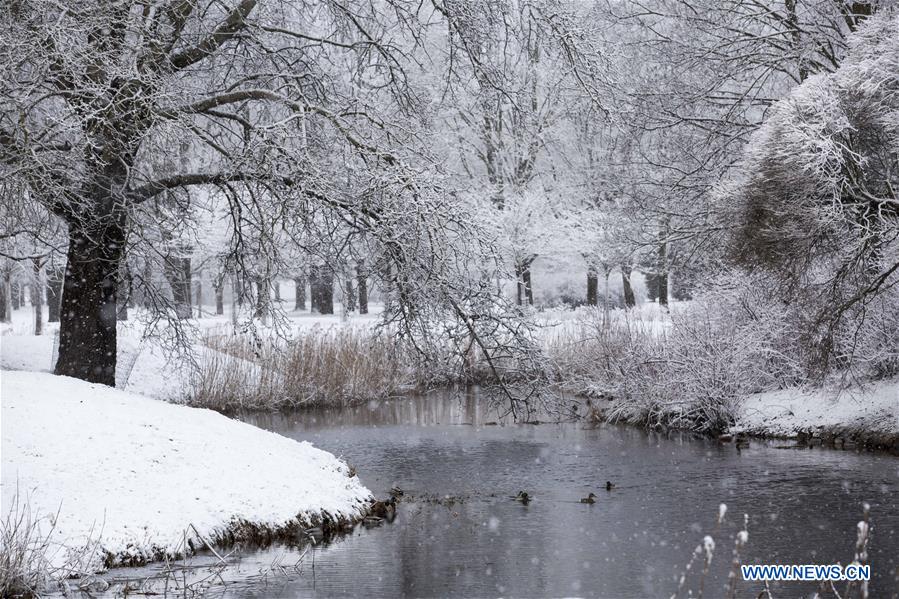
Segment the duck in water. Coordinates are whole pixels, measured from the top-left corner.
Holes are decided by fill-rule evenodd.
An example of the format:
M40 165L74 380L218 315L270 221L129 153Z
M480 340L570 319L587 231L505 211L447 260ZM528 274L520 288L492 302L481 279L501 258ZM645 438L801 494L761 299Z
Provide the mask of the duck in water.
M389 499L382 501L377 501L372 504L370 512L372 516L392 521L396 514L396 497L390 497Z
M531 496L527 492L523 491L519 491L519 493L512 499L526 505L530 502Z
M610 491L615 488L615 486L612 482L608 481L606 481L605 486L606 491Z
M595 494L591 492L587 497L583 498L580 499L579 502L585 504L594 504L595 502L596 495Z

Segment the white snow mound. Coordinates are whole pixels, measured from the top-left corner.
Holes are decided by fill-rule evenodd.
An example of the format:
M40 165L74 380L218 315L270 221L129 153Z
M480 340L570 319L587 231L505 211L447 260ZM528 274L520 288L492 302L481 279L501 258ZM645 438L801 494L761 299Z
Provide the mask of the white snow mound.
M190 525L208 540L237 520L278 528L294 521L307 522L326 511L332 517L357 518L372 495L356 477L350 477L347 465L331 454L313 447L223 416L215 412L166 403L100 385L45 373L3 371L0 377L2 404L2 483L0 487L4 514L11 508L15 496L46 524L55 517L54 541L59 549L51 559L59 565L66 564L68 550L81 547L90 539L123 564L130 560L158 557L161 552L176 553L182 550L185 536L196 539Z

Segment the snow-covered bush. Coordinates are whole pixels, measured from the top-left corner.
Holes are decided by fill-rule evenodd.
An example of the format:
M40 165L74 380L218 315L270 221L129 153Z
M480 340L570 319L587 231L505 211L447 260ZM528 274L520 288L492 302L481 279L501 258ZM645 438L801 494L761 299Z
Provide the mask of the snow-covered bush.
M705 297L670 315L670 320L653 322L625 314L604 328L599 314L594 312L583 325L593 333L581 339L569 339L567 343L551 343L550 353L555 359L563 386L573 391L602 393L615 398L606 416L612 419L654 426L671 426L707 432L721 431L731 425L741 398L746 394L777 386L777 378L792 378L794 369L789 358L774 350L766 338L772 336L772 330L765 326L746 326L734 317L733 305L724 306Z

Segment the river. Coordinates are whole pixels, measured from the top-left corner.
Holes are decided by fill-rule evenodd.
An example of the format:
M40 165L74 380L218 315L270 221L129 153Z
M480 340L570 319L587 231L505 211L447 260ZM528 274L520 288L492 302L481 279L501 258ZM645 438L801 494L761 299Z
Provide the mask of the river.
M753 441L747 449L681 434L660 434L624 426L590 426L581 421L540 425L504 422L474 392L453 396L443 393L373 403L349 409L243 416L248 423L300 440L307 440L350 461L363 481L378 497L385 497L393 486L404 490L394 522L371 528L363 527L324 546L310 549L279 546L242 552L209 594L231 597L438 596L523 596L670 597L693 551L707 533L715 537L716 549L705 584L706 597L723 597L737 533L748 513L748 543L740 554L744 563L847 563L852 558L863 501L871 505L871 597L887 596L896 586L892 569L899 565L899 459L889 455L820 449L796 449L781 441ZM815 587L810 582L771 585L775 598L810 596ZM681 596L698 589L701 564L694 565ZM762 586L740 582L738 597L756 597ZM728 505L723 525L716 527L720 503ZM533 498L527 505L512 499L521 490ZM578 502L592 491L598 497L593 505Z

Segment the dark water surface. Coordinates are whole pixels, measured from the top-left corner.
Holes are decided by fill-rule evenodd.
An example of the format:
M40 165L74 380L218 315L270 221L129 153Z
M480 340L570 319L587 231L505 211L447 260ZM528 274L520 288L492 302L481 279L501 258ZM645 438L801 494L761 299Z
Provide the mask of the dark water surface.
M324 547L306 555L298 572L271 575L271 564L295 564L301 550L278 546L241 555L229 578L236 581L214 591L230 597L369 596L526 596L669 597L676 589L679 576L705 534L713 534L717 547L705 587L705 597L723 597L737 530L749 513L749 541L741 556L746 563L847 563L852 558L863 501L871 505L871 597L890 597L895 587L893 568L899 565L899 459L888 455L817 449L777 449L785 443L754 443L739 453L732 445L617 426L588 427L582 423L486 425L497 418L471 394L454 399L443 395L387 401L348 410L246 416L245 421L338 454L355 466L363 482L380 498L396 485L407 491L394 522L372 529L363 528ZM815 591L812 583L773 584L774 597L805 597ZM762 586L740 582L738 597L756 597ZM510 499L521 489L535 497L525 506ZM718 505L728 504L724 525L715 532ZM461 502L433 503L423 497L461 497ZM591 491L599 495L595 506L577 502ZM607 493L604 481L614 481L616 488ZM699 580L687 579L695 594Z

